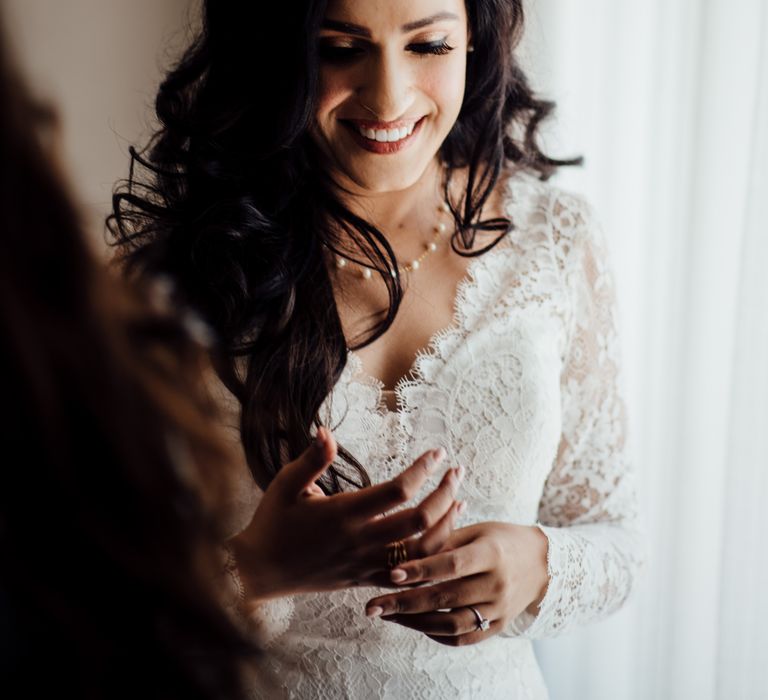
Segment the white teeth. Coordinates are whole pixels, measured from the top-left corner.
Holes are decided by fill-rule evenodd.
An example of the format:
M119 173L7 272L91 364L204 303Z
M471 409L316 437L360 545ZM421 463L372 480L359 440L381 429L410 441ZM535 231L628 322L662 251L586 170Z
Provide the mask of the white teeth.
M375 130L363 127L358 127L359 133L366 138L372 140L379 142L397 142L409 136L413 133L415 126L415 122L408 126L390 130L380 129Z

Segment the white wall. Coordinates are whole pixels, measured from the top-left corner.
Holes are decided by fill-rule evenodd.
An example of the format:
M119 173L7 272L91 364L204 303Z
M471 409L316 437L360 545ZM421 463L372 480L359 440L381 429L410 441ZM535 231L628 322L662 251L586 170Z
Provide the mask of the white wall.
M31 80L33 87L42 98L50 98L59 109L63 130L63 155L73 187L85 210L90 231L95 240L103 240L103 220L109 211L112 187L128 172L128 146L142 141L147 134L153 112L152 105L161 70L178 51L186 40L190 0L6 0L3 7L6 20L6 31L21 65Z

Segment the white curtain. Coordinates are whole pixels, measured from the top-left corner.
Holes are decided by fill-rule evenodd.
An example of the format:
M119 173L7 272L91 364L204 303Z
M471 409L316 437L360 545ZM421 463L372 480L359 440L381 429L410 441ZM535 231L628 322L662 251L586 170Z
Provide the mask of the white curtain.
M535 645L553 700L724 699L768 698L768 0L528 0L528 31L521 53L536 88L559 103L558 115L547 132L548 149L560 155L584 154L587 167L556 176L557 184L586 193L598 209L609 237L617 279L625 375L631 409L631 442L640 480L651 551L648 571L631 602L616 616L562 638Z

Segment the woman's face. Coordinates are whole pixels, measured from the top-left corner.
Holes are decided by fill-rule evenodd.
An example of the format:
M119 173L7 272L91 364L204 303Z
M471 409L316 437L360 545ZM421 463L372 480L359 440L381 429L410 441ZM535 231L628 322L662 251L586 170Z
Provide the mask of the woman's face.
M401 190L415 183L425 171L457 119L464 95L468 30L464 0L330 0L319 39L321 85L313 137L344 184L371 193Z

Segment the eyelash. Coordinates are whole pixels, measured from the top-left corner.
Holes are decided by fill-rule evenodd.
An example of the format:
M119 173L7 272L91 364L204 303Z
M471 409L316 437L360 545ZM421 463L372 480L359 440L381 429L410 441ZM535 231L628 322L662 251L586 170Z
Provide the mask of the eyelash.
M329 62L342 63L349 63L361 57L366 49L357 46L345 47L320 44L319 53L321 59ZM445 55L451 52L455 47L449 45L445 40L435 42L421 43L408 45L407 49L421 56L438 55Z

